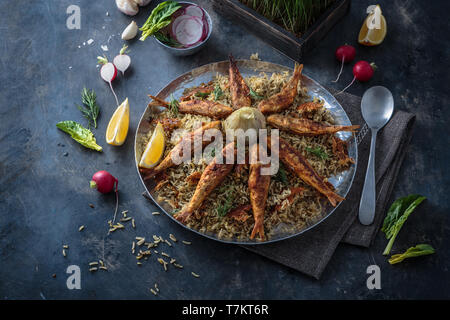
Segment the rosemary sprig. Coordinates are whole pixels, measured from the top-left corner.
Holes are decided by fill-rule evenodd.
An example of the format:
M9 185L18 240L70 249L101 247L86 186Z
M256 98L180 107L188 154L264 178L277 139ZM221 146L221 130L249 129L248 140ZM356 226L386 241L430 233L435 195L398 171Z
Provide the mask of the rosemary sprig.
M219 84L216 84L216 85L214 89L214 100L216 101L220 99L223 95L224 94L222 89L221 88Z
M90 127L92 123L96 129L97 127L97 119L100 111L99 107L96 102L96 94L93 90L89 90L85 88L82 91L82 100L83 106L77 106L77 108L81 111L83 115L88 121L88 126Z
M172 114L177 115L178 115L179 109L179 103L174 97L172 93L171 98L171 99L169 103L169 109Z

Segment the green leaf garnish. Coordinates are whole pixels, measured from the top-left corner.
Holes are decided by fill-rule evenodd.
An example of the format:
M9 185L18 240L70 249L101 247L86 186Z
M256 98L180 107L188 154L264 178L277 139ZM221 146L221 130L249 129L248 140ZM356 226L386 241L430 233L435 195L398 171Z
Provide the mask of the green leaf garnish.
M171 18L172 14L182 7L180 4L174 1L166 1L161 3L153 9L150 15L144 24L139 30L141 30L142 34L140 38L141 41L145 41L148 37L154 35L158 31L165 27L171 23Z
M264 97L257 94L254 90L250 88L250 95L253 99L258 100L263 99Z
M425 200L426 198L420 195L413 194L406 197L400 198L393 203L388 211L383 223L381 231L386 234L386 238L390 240L387 245L383 253L384 256L389 254L396 237L401 229L403 225L409 216L419 204Z
M56 124L57 128L71 135L73 139L82 145L86 147L100 152L102 151L102 147L97 144L95 138L93 134L90 130L85 128L80 124L74 121L63 121Z
M328 154L323 150L319 147L314 148L308 147L306 147L306 151L315 155L319 158L323 160L325 160L329 158Z
M224 203L223 204L218 206L216 210L218 216L223 217L232 209L234 200L234 195L231 189L224 185L219 189L219 193L224 195L225 199Z
M207 98L210 94L210 92L197 92L196 91L195 96L200 98L202 99Z
M90 128L91 124L93 124L94 128L97 128L97 119L100 111L99 107L96 102L96 94L93 90L89 90L85 88L82 91L82 102L84 106L77 106L77 107L88 121L88 127Z
M222 89L221 88L219 84L216 84L216 85L214 89L214 100L216 101L222 98L223 94L224 94Z
M279 165L279 169L274 178L276 180L284 184L285 185L289 184L288 183L287 173L282 163L280 161Z
M405 252L401 254L397 254L390 256L392 257L388 260L390 264L394 264L402 262L404 259L408 258L421 256L425 255L429 255L435 253L435 251L433 247L427 244L420 244L418 245L410 248Z
M159 31L154 34L154 35L159 41L169 46L177 48L182 47L182 45L174 39L166 35Z

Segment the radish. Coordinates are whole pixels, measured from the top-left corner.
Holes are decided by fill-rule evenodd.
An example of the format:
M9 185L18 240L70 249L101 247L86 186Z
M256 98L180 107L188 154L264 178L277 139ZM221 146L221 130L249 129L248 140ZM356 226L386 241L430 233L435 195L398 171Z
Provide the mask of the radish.
M375 68L376 70L376 65L373 63L369 63L366 61L361 61L363 60L356 62L353 68L353 71L354 77L350 84L338 93L339 94L343 92L347 89L353 84L355 80L357 80L361 82L365 82L370 80L373 76Z
M196 5L188 5L184 10L184 14L187 15L195 17L200 17L198 18L203 19L204 15L204 12L202 8Z
M181 19L175 28L175 37L178 42L182 44L187 46L192 45L196 43L201 40L203 33L203 23L199 22L201 21L195 17L182 18L183 16L177 19Z
M90 187L94 189L94 188L98 190L100 193L104 194L109 193L115 189L116 193L117 191L118 180L112 175L108 172L103 170L97 172L93 175L92 179L90 182Z
M112 85L112 81L116 78L117 74L117 70L114 64L109 62L108 61L106 57L107 56L102 57L98 56L98 63L103 65L102 66L100 70L100 74L103 80L109 83L112 92L116 100L117 105L119 105L118 99L113 89Z
M341 46L336 49L335 56L337 60L341 61L341 67L339 73L337 77L333 82L337 83L339 79L342 72L344 63L346 63L350 62L355 58L356 52L355 48L352 46L346 44Z
M95 173L92 178L90 182L90 187L97 189L100 193L105 194L109 193L114 190L116 197L116 202L115 211L113 219L113 223L115 222L116 214L117 214L119 198L118 195L118 180L112 175L108 172L104 170Z
M124 73L130 65L131 63L131 59L126 53L129 52L125 50L127 50L128 46L124 45L122 49L120 50L119 55L118 55L113 59L113 63L118 70L122 72L122 75L124 75Z

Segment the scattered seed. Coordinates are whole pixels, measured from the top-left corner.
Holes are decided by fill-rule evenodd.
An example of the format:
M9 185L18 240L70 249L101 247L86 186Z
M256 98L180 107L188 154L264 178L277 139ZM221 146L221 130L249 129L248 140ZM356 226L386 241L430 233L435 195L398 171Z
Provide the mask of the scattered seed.
M191 245L191 242L187 241L182 241L183 244L187 245Z
M101 260L99 260L100 265L103 266L104 266L104 262Z
M121 218L120 221L122 222L126 222L132 219L131 217L127 217L125 218Z
M155 288L158 293L160 291L158 287L157 283L155 283Z
M65 249L69 249L69 246L67 245L63 245L64 250Z
M172 245L168 240L164 240L165 243L171 247L172 247Z
M197 274L193 272L190 273L195 277L198 278L201 277Z
M97 266L98 264L98 262L91 262L90 261L89 266Z
M157 293L153 288L150 288L150 290L156 297Z
M183 266L177 263L173 263L173 267L174 266L181 269L183 268Z
M160 258L157 259L159 263L163 265L165 271L167 271L167 264L168 264L164 259Z
M89 206L89 207L94 208L95 208L94 204L90 203Z
M177 242L177 240L173 234L169 234L169 237L172 241Z
M52 277L55 278L56 278L56 274L52 274Z
M175 261L177 260L172 258L169 263L172 264L175 262L177 262Z
M153 235L153 238L154 240L159 242L160 240L161 242L160 238L155 235Z
M127 216L128 210L124 210L123 212L122 210L122 214L125 218Z
M107 271L108 270L106 266L100 266L99 269Z
M143 264L141 262L137 262L137 265L140 266Z
M142 246L140 245L144 244L145 240L145 238L138 239L138 237L136 237L136 240L138 240L136 244L139 246Z
M152 212L152 215L160 215L160 212Z
M65 249L62 250L62 254L65 258L67 255Z
M78 231L81 232L83 229L84 231L85 226L83 225L79 227Z
M158 254L158 251L156 250L153 251L157 254Z
M136 244L133 240L132 245L132 252L134 255L135 251L135 248Z
M166 257L170 258L170 257L167 253L163 252L161 252L162 257L163 256L167 256Z
M132 227L135 228L136 228L135 221L136 220L132 219Z
M89 268L89 270L90 272L94 272L98 270L98 268L96 267L91 267L93 268Z

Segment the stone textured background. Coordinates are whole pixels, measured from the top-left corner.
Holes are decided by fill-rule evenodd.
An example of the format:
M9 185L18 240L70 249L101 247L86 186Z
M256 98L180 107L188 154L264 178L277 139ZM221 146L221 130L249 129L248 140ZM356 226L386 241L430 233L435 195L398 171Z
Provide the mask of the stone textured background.
M391 266L381 254L387 241L381 233L371 249L343 245L339 247L321 280L317 281L235 246L217 243L184 230L163 215L153 216L154 207L140 195L143 190L134 165L133 145L134 131L148 100L147 93L156 93L173 78L197 66L225 59L230 51L237 58L247 58L256 51L263 60L292 66L293 62L233 22L225 19L212 10L210 1L199 1L212 15L214 30L208 45L196 55L182 58L169 55L151 39L131 42L132 67L125 78L119 77L114 86L120 100L129 97L131 109L131 128L126 144L119 148L108 146L103 138L107 123L115 108L114 98L96 68L96 56L102 54L101 45L108 45L111 60L122 46L119 34L131 19L117 11L113 1L63 0L10 0L0 2L0 10L5 13L0 21L0 116L0 298L63 299L91 298L184 299L278 299L449 298L449 165L449 67L448 14L450 7L448 1L378 1L388 22L388 34L382 46L370 48L358 46L356 40L369 1L353 1L350 12L303 61L306 73L324 85L339 89L352 80L351 66L347 66L339 84L331 84L340 66L334 58L334 49L345 42L357 46L357 58L375 62L379 67L370 83L354 85L348 92L360 95L371 85L385 85L393 92L397 108L417 114L415 133L391 200L412 193L424 194L428 199L410 218L396 241L395 252L420 243L430 243L438 250L435 255ZM75 105L80 103L80 92L84 86L95 90L102 110L96 135L105 152L101 154L84 149L54 126L60 120L74 120L85 123ZM165 250L185 266L185 271L171 270L165 273L154 257L139 268L130 252L131 242L135 236L159 234L166 238L169 233L193 242L192 246L179 245ZM93 173L102 168L119 178L120 210L127 210L136 220L138 230L119 231L106 238L107 224L113 213L115 195L101 196L87 187ZM82 290L67 290L65 270L71 263L82 267ZM366 267L372 264L380 265L382 275L382 290L369 291L366 287ZM66 9L71 3L81 6L82 30L67 30L66 25ZM108 272L89 273L87 263L103 257L110 268ZM141 26L157 1L153 1L134 18ZM157 281L161 295L155 298L148 290ZM70 246L67 258L60 255L63 243ZM192 278L190 270L200 274L200 279ZM82 46L91 37L95 43ZM77 232L80 225L87 226L83 232Z

